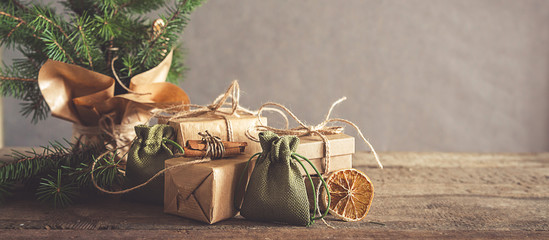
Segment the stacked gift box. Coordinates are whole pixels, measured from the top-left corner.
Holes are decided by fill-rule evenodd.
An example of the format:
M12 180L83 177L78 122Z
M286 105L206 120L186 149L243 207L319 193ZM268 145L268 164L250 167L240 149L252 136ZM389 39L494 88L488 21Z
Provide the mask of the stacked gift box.
M185 154L164 160L164 190L163 194L164 212L211 224L236 216L247 190L248 180L253 173L255 161L251 156L262 153L263 149L257 139L260 132L274 129L267 126L267 118L261 116L261 108L257 114L241 108L234 101L238 102L238 92L238 84L234 81L223 97L220 97L210 105L191 109L183 105L178 107L185 110L178 112L170 112L171 116L157 115L159 124L172 129L174 143L180 145ZM342 133L342 127L329 127L329 131L322 132L309 129L296 119L304 127L294 129L284 129L278 133L282 135L299 135L299 144L290 151L304 157L310 161L311 165L304 159L296 157L289 160L297 168L291 167L297 179L303 178L304 183L298 192L305 194L304 199L308 198L310 210L314 209L313 195L316 189L320 189L320 180L335 171L352 168L352 156L355 151L355 138ZM240 151L217 158L211 153L212 145L204 138L206 135L223 146L241 146ZM226 108L225 100L232 98L233 103L231 108ZM308 177L312 177L315 186L311 185ZM196 152L188 154L190 149ZM288 109L282 108L292 115ZM196 154L204 151L204 155ZM323 203L322 199L317 203Z
M243 189L245 181L241 186L237 186L240 177L245 169L246 164L251 156L247 154L236 157L216 160L210 162L194 164L168 171L165 175L164 212L208 223L213 223L233 217L237 214L234 199L238 189ZM354 153L354 138L345 134L329 136L335 138L335 142L344 146L348 152L334 151L341 154L332 156L330 168L334 171L352 167L352 153ZM300 144L298 152L307 157L307 153L323 152L323 140L312 137L303 137L305 144ZM181 157L167 160L164 166L169 167L194 159ZM323 169L321 165L322 158L317 155L310 155L318 158L310 158L317 169ZM249 168L247 176L253 168ZM313 168L309 166L311 173ZM241 199L240 195L236 199Z
M235 205L235 193L240 195L236 197L236 201L240 201L242 197L240 189L245 189L245 181L238 186L239 179L245 170L246 165L252 154L262 151L258 143L249 139L245 133L252 126L258 124L257 116L230 116L230 120L233 128L233 140L247 142L248 146L245 154L235 157L214 160L207 162L188 165L168 171L165 175L164 212L212 224L235 216L237 212ZM320 136L302 136L296 153L308 158L321 173L325 173L325 168L331 171L352 168L352 155L355 151L355 138L344 134L337 134L333 135L326 135L330 149L330 160L325 167L325 144ZM212 114L208 117L190 118L167 123L174 127L178 137L178 142L183 145L188 140L201 138L197 132L208 130L211 134L227 138L226 121ZM193 160L193 158L179 157L165 161L165 167L169 167ZM311 175L315 175L313 168L304 162L307 170ZM244 176L248 177L253 169L253 161ZM306 171L301 169L303 177ZM264 124L266 119L261 119Z

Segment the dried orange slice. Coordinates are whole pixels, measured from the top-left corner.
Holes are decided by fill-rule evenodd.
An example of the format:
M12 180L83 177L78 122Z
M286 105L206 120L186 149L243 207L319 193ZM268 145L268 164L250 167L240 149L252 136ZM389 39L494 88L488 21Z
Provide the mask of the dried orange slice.
M329 210L331 214L345 221L360 221L367 215L373 199L374 189L370 179L365 174L358 170L354 169L345 169L334 172L330 175L326 181L329 190L331 195L331 200ZM325 193L324 204L328 202L327 196Z

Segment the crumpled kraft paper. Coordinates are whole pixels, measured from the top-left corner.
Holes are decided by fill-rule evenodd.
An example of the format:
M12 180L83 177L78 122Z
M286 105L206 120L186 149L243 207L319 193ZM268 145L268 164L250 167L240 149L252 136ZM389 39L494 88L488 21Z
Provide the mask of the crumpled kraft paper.
M171 52L159 65L132 78L130 82L130 90L140 93L151 93L144 95L130 93L114 96L115 80L110 77L75 65L49 60L40 69L38 80L40 89L54 116L85 126L95 126L102 115L114 112L116 125L147 120L150 115L146 109L160 104L189 103L189 99L186 93L176 85L164 82L169 70L172 57Z
M108 114L113 125L128 125L132 126L148 121L151 115L150 110L156 107L168 106L174 104L190 104L189 98L185 92L176 85L165 82L172 60L172 52L156 67L135 76L131 79L129 89L135 92L144 94L130 93L114 96L115 79L105 75L75 65L49 60L43 65L39 72L38 83L43 96L50 108L53 116L72 122L78 125L89 127L98 126L101 118Z

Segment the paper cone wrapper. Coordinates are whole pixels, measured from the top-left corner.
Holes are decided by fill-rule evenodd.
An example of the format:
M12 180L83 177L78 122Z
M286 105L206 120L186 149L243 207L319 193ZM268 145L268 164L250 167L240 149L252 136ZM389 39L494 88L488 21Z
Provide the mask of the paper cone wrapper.
M41 92L50 109L53 116L75 123L74 137L84 136L89 137L88 141L94 141L94 137L108 130L116 139L117 133L125 132L122 135L128 135L132 128L139 123L146 123L152 115L150 111L154 108L185 104L190 104L189 98L186 93L176 85L164 82L169 71L172 59L171 51L164 60L156 67L135 76L131 79L129 89L134 92L114 96L116 80L112 77L95 72L76 65L50 60L46 61L40 69L38 77L38 84ZM108 117L108 125L112 129L105 129L99 122ZM94 134L88 131L97 126L98 133ZM114 139L118 142L122 141L127 144L128 140ZM86 130L85 127L93 127Z

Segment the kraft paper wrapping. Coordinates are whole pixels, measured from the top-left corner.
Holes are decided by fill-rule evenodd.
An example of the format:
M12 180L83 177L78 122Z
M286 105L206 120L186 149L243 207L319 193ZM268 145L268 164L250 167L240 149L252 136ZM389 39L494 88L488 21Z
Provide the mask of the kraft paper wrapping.
M224 141L228 140L227 123L223 118L213 113L208 113L201 116L181 119L174 121L169 121L168 124L172 126L176 131L177 139L178 143L184 146L187 140L199 140L203 138L197 133L207 130L211 135L220 137ZM226 118L231 122L233 135L232 141L237 142L245 142L249 145L245 148L244 154L253 154L262 151L260 144L249 139L245 134L249 128L259 124L257 116L249 115L242 115L238 116L232 115L227 115ZM257 132L251 130L250 134L257 136ZM262 122L267 123L267 118L262 117Z
M74 128L74 136L87 135L94 137L92 133L102 134L105 130L110 132L113 136L119 136L123 131L124 138L131 139L135 136L133 126L147 122L151 116L150 109L175 104L186 104L191 103L186 93L176 85L165 82L172 60L172 52L157 66L143 73L134 76L130 81L130 90L142 94L129 93L115 96L115 79L105 75L75 65L49 60L41 67L38 78L38 83L43 96L50 108L53 116L72 122L78 126ZM111 129L103 127L99 129L100 119L104 119L107 115L110 121L106 124L112 125Z
M209 162L177 167L165 173L164 206L164 212L212 224L235 216L237 211L234 207L234 196L239 179L243 171L250 156L248 155L242 155L235 158L214 160ZM181 157L170 159L165 161L165 166L168 167L182 163L182 162L194 160L193 158L185 158ZM239 189L243 189L247 181L243 181ZM241 200L242 196L236 198Z
M352 154L355 153L355 138L345 134L335 134L333 135L326 135L330 145L330 153L331 159L328 167L330 172L339 170L352 168ZM298 139L300 139L300 143L297 149L297 153L308 158L322 175L325 171L323 164L325 151L324 150L324 143L319 136L303 136ZM304 162L303 163L310 175L316 175L312 167L308 163ZM305 175L305 172L300 168L302 174Z

